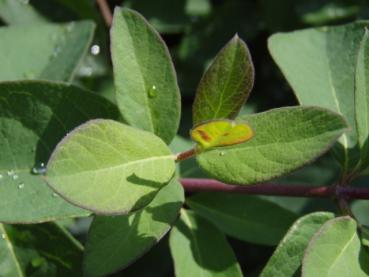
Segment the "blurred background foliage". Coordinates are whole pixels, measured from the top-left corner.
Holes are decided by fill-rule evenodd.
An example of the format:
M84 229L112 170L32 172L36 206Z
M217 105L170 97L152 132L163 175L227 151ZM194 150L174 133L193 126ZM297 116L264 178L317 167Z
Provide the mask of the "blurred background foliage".
M173 58L182 95L182 114L180 134L173 142L171 146L174 152L182 151L192 146L188 138L192 122L191 107L198 83L205 69L219 50L237 33L249 46L256 72L256 79L254 89L242 112L249 113L264 111L272 108L297 104L292 91L267 51L267 39L272 33L326 25L336 25L363 19L369 19L369 1L361 0L246 0L131 0L120 1L112 0L108 2L112 9L117 5L133 8L143 14L161 34L168 46ZM36 0L0 0L0 25L40 24L47 22L67 22L85 19L93 20L97 25L94 39L89 52L81 64L73 82L102 95L114 102L114 88L109 49L109 30L104 21L95 2L91 0L50 0L46 1ZM173 276L173 270L166 237L147 254L127 269L114 276ZM337 179L338 166L328 153L314 163L276 181L286 183L320 185L332 184ZM242 268L246 276L257 276L263 266L273 251L273 247L256 245L229 238ZM335 210L335 206L328 200L275 197L264 197L299 215L318 210ZM68 221L63 222L79 240L84 241L90 220ZM180 174L184 177L207 177L196 165L195 160L188 160L181 165ZM361 222L369 224L365 215L369 212L368 201L355 201L353 205L353 211ZM368 182L367 178L357 179L357 185Z

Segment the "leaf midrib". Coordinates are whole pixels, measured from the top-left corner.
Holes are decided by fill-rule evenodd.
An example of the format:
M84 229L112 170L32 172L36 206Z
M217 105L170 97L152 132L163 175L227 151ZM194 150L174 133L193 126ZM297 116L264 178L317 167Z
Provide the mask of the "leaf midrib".
M123 15L122 16L123 20L127 28L127 32L129 33L130 41L130 43L133 49L133 55L134 53L136 63L140 73L141 73L140 78L141 79L144 91L144 98L146 109L147 118L150 124L151 128L151 129L154 133L155 130L155 126L154 121L152 116L152 112L149 99L147 93L148 89L147 87L146 80L144 76L140 60L138 57L135 45L134 39L132 35L131 30L128 23L125 19ZM145 35L149 35L147 31ZM150 48L148 48L148 51L150 51Z
M255 145L246 145L242 147L237 147L237 144L235 147L227 148L222 149L227 152L242 151L246 150L255 149L272 146L279 145L291 144L296 143L300 143L298 142L314 139L320 137L329 135L331 133L337 133L337 137L339 134L339 130L335 130L337 131L331 131L306 138L297 139L292 141L282 142L273 142ZM218 147L205 152L203 153L210 153L220 149L220 147ZM340 129L343 130L343 129L344 128Z
M328 270L327 272L327 276L329 276L329 274L333 268L338 259L342 256L345 251L350 245L353 240L354 240L356 233L357 232L353 232L351 238L349 240L345 245L334 259L331 264L331 265Z
M229 85L231 78L231 73L234 73L232 72L230 73L228 74L227 79L221 91L220 96L219 103L214 115L213 118L217 118L218 114L223 106L224 106L224 102L223 101L224 95ZM236 45L236 49L235 49L231 59L232 59L231 66L232 70L230 71L233 71L234 65L235 67L235 62L238 49L238 45Z
M95 169L85 170L70 174L59 174L55 177L60 177L65 176L69 177L83 174L91 172L95 173L108 170L112 170L112 169L129 167L129 166L141 163L158 160L171 160L175 161L176 157L175 155L165 155L167 156L152 157L138 160L132 161L122 164L120 164L108 167L99 168ZM55 162L58 162L62 161L64 160L60 159ZM72 160L70 159L63 159L66 160Z

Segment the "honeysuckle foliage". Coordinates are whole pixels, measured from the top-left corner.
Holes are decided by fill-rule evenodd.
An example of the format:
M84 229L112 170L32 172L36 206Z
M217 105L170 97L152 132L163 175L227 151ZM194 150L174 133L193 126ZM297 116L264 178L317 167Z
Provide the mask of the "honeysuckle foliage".
M94 24L88 21L54 25L38 19L36 24L0 28L0 162L0 276L25 276L32 273L50 276L80 275L82 271L87 276L104 276L126 267L144 254L169 232L169 243L176 276L242 276L241 268L225 235L249 242L277 247L261 274L265 276L351 276L368 276L369 258L355 219L326 212L312 213L300 218L298 213L262 197L214 193L197 194L186 199L179 178L186 175L175 166L179 159L175 150L189 144L176 136L180 119L180 95L175 69L167 47L157 31L137 12L124 8L115 8L111 31L111 51L115 89L114 102L66 81L71 81L91 41ZM224 46L205 72L199 84L193 108L194 130L201 131L189 147L194 147L198 166L210 176L222 181L243 186L266 181L285 175L313 161L332 148L342 165L342 181L348 181L368 170L369 52L367 22L358 22L347 25L305 30L275 35L268 41L271 53L294 90L301 105L281 108L245 115L238 115L254 84L254 67L250 53L244 41L237 34ZM93 216L84 250L57 221L62 219ZM11 225L42 223L38 225Z

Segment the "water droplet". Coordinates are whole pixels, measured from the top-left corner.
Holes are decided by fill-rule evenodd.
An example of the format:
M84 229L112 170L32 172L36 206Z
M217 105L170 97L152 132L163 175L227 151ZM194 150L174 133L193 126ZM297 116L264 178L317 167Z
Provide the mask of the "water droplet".
M42 162L39 164L38 164L32 168L32 172L33 174L38 175L45 174L46 172L46 168L44 163Z
M24 183L19 183L18 185L18 189L23 189L24 187Z
M7 171L7 175L10 176L12 176L16 173L12 170L8 170L10 171Z
M92 75L93 71L91 67L85 66L84 68L83 66L80 70L80 74L83 76L88 77Z
M58 194L54 192L52 195L54 197L58 197Z
M75 22L72 22L68 24L66 29L67 29L68 32L70 32L74 29L75 25Z
M98 55L100 52L100 46L95 44L95 45L92 46L90 50L91 54L94 55Z
M224 156L226 154L224 153L226 152L222 151L220 153L219 151L219 156Z
M25 72L23 75L24 78L27 79L35 79L35 74L32 72Z
M151 98L153 98L157 96L157 89L155 85L153 85L148 91L148 96Z
M1 238L5 240L6 238L6 237L5 233L2 233L1 236Z
M61 52L61 48L60 47L56 47L53 52L52 55L53 57L57 57L60 53Z
M18 175L15 174L12 176L13 180L14 180L18 179Z

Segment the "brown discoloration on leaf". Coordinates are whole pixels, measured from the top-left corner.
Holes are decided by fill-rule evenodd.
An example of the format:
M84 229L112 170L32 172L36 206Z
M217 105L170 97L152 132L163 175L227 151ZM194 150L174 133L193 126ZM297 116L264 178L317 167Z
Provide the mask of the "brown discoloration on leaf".
M211 141L211 138L205 131L201 130L197 130L197 131L204 140L208 142Z

